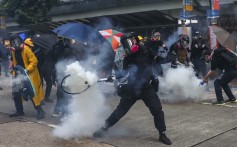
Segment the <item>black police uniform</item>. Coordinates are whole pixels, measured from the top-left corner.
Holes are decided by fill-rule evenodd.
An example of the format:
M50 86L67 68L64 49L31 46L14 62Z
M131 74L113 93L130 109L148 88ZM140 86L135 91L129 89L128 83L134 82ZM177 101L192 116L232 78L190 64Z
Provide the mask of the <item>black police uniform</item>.
M230 57L226 58L224 57L227 56L228 56L227 50L223 48L219 48L214 50L214 54L212 55L211 66L211 70L216 70L217 68L225 71L224 72L224 73L215 80L214 85L217 99L219 102L224 101L222 94L222 88L230 100L234 100L236 99L228 85L233 79L237 77L237 70L233 64L232 66L230 62L227 61L231 58Z

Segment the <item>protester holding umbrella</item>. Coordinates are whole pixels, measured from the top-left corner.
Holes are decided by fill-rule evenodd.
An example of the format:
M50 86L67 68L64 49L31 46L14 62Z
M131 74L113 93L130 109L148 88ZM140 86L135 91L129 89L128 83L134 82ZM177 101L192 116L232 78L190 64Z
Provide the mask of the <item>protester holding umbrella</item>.
M215 75L216 71L217 68L224 71L222 75L221 75L215 80L214 84L217 101L212 104L223 105L225 104L224 99L222 93L222 88L226 94L228 98L229 99L225 102L236 102L236 99L228 85L231 81L237 77L237 58L236 54L232 50L235 48L233 39L229 33L223 29L215 26L211 26L213 27L210 27L217 37L217 38L220 43L221 44L219 48L213 50L213 51L209 50L205 52L204 51L205 60L207 61L211 61L211 68L207 74L203 79L203 82L207 83L209 78L214 75Z
M210 50L205 52L204 51L205 60L208 61L206 62L211 61L211 69L203 79L203 82L207 83L210 77L215 75L216 71L217 68L224 71L215 81L214 84L217 101L212 104L222 105L225 104L224 99L222 93L222 87L226 94L228 98L229 99L225 102L236 102L236 98L235 97L231 91L230 87L228 85L231 81L237 77L237 56L229 50L224 47L219 47L221 48L216 49L211 52Z
M33 97L32 101L36 110L37 110L37 119L43 119L45 113L41 106L41 103L44 97L44 95L41 82L40 83L40 78L39 73L37 67L37 63L38 63L37 59L32 51L33 43L32 43L30 38L26 39L22 45L20 38L18 36L14 35L13 35L11 39L11 44L16 49L12 52L13 66L19 65L25 68L26 72L29 76L35 90L36 95ZM9 115L11 117L23 116L25 115L23 109L21 94L21 91L13 91L13 95L14 101L16 108L17 111L13 114Z
M81 58L77 56L73 50L73 49L77 49L75 47L71 47L70 44L70 39L74 39L82 43L82 42L86 44L89 43L95 43L93 44L101 43L103 39L101 35L99 35L97 31L93 28L88 25L82 23L76 22L78 23L67 23L57 27L57 28L53 29L52 31L58 35L57 37L57 41L53 47L52 51L49 52L51 52L53 64L55 68L56 69L56 64L61 61L70 59L71 60L81 60ZM63 92L59 83L61 83L62 79L63 78L58 75L57 76L57 101L53 114L54 117L59 116L65 114L67 114L67 109L68 99L70 96ZM84 51L82 51L83 55L83 58L87 58L87 53ZM82 45L84 44L80 44L80 49L84 49L86 48ZM55 71L55 77L56 75L56 70Z
M53 47L52 51L49 52L50 56L51 55L53 67L54 67L54 79L56 80L57 86L57 91L56 93L57 97L57 101L54 109L53 116L56 117L67 114L68 112L67 110L68 100L70 97L71 96L67 94L63 92L63 91L60 84L62 80L62 78L59 74L58 76L57 73L56 64L60 62L68 59L72 59L72 56L69 44L68 45L69 41L68 39L61 36L57 36L58 41L56 43Z

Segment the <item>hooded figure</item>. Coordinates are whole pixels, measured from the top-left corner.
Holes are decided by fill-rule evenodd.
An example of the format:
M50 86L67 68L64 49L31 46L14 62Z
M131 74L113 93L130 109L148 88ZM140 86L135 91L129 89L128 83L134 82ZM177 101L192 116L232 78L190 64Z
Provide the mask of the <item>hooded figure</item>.
M25 68L26 73L28 73L30 79L34 87L36 95L33 97L32 101L36 110L38 111L37 119L41 119L44 118L44 112L42 108L41 107L41 103L44 98L44 94L40 77L37 67L38 60L37 59L31 49L34 46L30 38L27 38L24 42L24 43L19 46L19 42L16 46L15 44L15 51L12 52L13 67L14 66L19 65ZM22 103L22 99L18 97L20 96L17 92L14 94L14 101L16 106L17 112L9 116L11 117L22 116L24 115ZM17 41L13 41L13 43L15 42Z

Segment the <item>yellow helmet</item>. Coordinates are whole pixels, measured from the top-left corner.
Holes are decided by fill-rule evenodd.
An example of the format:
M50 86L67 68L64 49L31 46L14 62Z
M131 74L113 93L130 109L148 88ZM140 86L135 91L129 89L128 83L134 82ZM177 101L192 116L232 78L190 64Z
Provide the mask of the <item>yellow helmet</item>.
M143 37L142 36L138 36L139 41L143 40Z
M32 47L34 46L33 41L32 43L31 38L27 38L24 42L24 44L26 44Z

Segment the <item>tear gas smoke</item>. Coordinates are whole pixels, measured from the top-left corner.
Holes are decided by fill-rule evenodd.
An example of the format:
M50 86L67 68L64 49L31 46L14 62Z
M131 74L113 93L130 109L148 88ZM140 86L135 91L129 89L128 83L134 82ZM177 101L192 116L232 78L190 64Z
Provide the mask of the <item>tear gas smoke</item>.
M12 83L10 84L14 85L12 88L12 92L17 92L22 88L23 88L24 85L23 84L24 81L27 80L27 77L23 75L18 75L16 78L12 78ZM9 84L9 81L8 82Z
M73 138L73 137L92 136L93 133L104 124L104 121L107 116L108 108L105 104L105 98L99 90L96 83L98 79L95 73L88 71L81 66L79 62L74 62L66 67L65 75L71 74L71 76L65 81L64 86L70 87L70 91L74 91L79 92L85 90L89 83L90 88L84 92L78 95L73 95L68 107L69 109L69 115L63 118L60 126L56 127L53 133L55 136L66 139ZM89 82L87 85L85 81Z
M173 44L177 41L178 35L178 31L174 32L171 36L170 35L166 41L164 41L165 44L169 49L172 45Z
M1 76L0 81L0 87L6 87L10 89L12 88L12 84L13 80L15 81L16 79L13 79L9 80L9 78L2 78ZM17 80L17 84L18 83L22 83L20 81L19 79L19 82ZM21 85L22 85L23 84L21 84Z
M165 93L165 97L167 101L172 103L181 102L187 102L191 101L194 102L201 101L205 99L204 94L205 96L205 91L206 87L204 86L199 86L199 82L200 84L201 80L196 78L194 70L190 67L189 68L182 66L181 66L176 69L169 68L164 74L165 76L162 78L160 78L160 91L163 93Z

